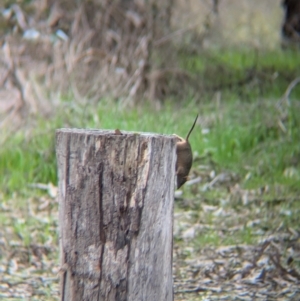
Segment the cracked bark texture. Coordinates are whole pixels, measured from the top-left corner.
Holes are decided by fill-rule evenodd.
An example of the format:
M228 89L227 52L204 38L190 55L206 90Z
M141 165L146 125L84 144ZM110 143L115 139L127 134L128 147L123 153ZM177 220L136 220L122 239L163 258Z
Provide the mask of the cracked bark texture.
M175 153L175 137L144 133L137 134L125 132L117 136L114 131L66 129L59 129L56 134L56 147L59 182L59 207L61 274L61 301L85 300L94 301L110 300L145 301L173 300L172 259L173 204L176 154Z

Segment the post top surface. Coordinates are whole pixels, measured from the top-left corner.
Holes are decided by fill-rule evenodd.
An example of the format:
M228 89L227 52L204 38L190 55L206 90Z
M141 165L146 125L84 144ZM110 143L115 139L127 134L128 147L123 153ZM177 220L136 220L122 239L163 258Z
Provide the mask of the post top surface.
M176 136L147 132L140 132L126 131L115 129L117 130L105 129L87 129L67 128L61 128L56 130L56 133L69 133L80 134L96 136L118 136L122 137L122 136L126 137L131 136L140 136L150 138L150 137L155 138L165 138L174 139L175 137Z

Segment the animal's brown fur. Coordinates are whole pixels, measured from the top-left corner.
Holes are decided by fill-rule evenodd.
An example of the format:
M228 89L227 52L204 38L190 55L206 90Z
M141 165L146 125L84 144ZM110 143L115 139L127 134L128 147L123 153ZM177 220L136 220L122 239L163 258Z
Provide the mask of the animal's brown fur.
M179 140L176 145L177 160L176 165L177 185L177 189L181 187L188 179L188 175L192 165L193 160L193 156L191 146L188 140L190 135L193 130L195 125L198 118L198 115L197 115L193 124L190 130L187 135L186 139L180 137L176 135L175 135Z

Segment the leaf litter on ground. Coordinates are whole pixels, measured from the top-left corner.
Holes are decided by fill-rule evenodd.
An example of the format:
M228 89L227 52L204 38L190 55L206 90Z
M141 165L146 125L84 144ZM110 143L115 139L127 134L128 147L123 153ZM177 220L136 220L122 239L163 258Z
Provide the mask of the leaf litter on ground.
M253 190L242 189L235 180L222 182L211 188L217 197L207 197L203 191L203 187L212 181L207 175L206 182L196 183L198 191L188 185L183 194L177 194L178 198L175 202L173 266L175 300L254 300L300 300L300 234L296 224L288 225L284 223L285 210L299 217L299 209L292 207L293 203L288 201L284 210L280 202L271 203L264 201L261 189ZM15 200L2 203L0 209L0 217L4 226L0 232L0 298L8 300L20 299L37 300L58 300L59 296L58 227L58 204L52 192L56 190L52 184L42 185L34 185L45 190L50 194L30 198L22 205L15 207ZM226 178L236 179L233 175ZM218 177L210 172L214 178Z
M206 196L202 187L207 188L207 184L212 182L209 177L201 176L207 179L197 190L188 187L190 195L188 204L184 199L183 195L177 194L174 228L174 242L173 267L175 300L296 300L300 300L300 232L296 223L285 222L284 218L286 214L293 215L296 219L299 214L298 200L265 201L265 197L268 193L269 189L249 189L241 188L238 182L234 180L221 183L213 188L217 197ZM214 175L210 178L218 179L218 175ZM200 176L197 170L195 177Z

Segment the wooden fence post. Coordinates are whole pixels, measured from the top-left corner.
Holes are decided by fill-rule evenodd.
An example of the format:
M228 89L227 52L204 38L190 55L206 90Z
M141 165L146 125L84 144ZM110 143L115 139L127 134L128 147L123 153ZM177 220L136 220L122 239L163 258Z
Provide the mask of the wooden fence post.
M59 181L59 211L61 258L61 301L115 301L173 301L172 254L173 208L176 158L175 149L176 139L172 137L146 133L135 134L126 132L95 130L59 129L56 134L56 147Z

